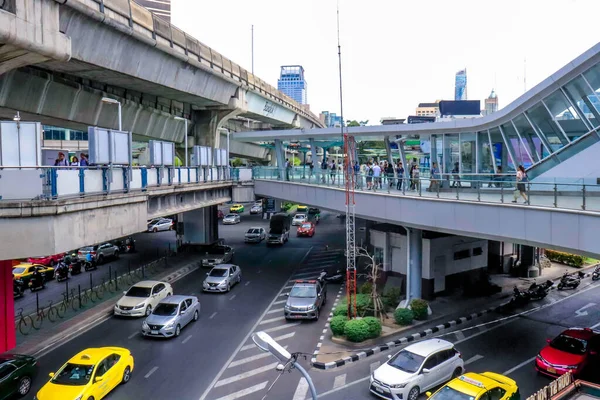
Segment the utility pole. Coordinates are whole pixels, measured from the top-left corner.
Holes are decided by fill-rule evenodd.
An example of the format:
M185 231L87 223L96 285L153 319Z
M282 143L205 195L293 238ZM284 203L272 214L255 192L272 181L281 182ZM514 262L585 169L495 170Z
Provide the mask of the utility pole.
M254 26L252 23L251 30L251 63L252 73L254 76Z

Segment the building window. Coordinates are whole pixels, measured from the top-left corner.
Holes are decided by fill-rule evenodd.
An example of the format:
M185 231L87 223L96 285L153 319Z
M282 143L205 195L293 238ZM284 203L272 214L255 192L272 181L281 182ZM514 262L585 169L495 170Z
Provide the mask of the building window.
M483 251L481 247L477 247L473 249L473 256L478 256L483 254Z
M44 131L44 139L47 140L66 140L66 134L64 129L52 128L45 128Z
M470 249L466 249L464 250L458 251L454 253L454 260L458 260L465 259L470 257Z
M77 131L71 131L70 136L70 140L87 141L88 139L88 134L87 132Z
M377 265L383 266L384 258L383 248L375 247L374 250L374 260Z

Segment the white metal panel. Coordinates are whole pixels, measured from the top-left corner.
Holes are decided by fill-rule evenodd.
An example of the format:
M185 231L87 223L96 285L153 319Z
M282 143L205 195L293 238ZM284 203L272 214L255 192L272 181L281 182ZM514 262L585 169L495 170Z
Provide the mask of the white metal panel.
M101 193L103 190L103 181L102 170L90 169L86 169L84 176L84 189L86 194L95 193Z
M31 200L43 194L43 179L41 176L45 173L41 170L33 169L26 169L22 170L2 170L0 174L0 199L5 200Z
M150 186L156 186L157 184L157 169L155 168L148 168L147 171L147 185Z
M122 169L118 168L117 169L113 169L112 174L112 181L110 184L110 188L111 192L122 192L124 189L124 179Z
M141 169L133 169L132 172L132 178L130 182L130 189L133 190L137 189L141 189L142 187Z

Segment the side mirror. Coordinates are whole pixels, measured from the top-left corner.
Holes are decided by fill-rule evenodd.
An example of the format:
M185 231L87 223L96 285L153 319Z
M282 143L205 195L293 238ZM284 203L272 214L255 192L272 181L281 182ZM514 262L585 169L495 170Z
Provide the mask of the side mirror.
M426 396L427 398L431 397L432 393L430 392L426 392Z
M210 275L208 274L210 273L206 273L206 276Z
M551 343L551 339L546 339L546 341L548 344Z
M424 367L422 371L425 375L426 374L430 373L430 369L425 368Z
M94 378L94 382L101 382L103 380L103 376L98 376Z
M54 372L50 372L49 375L50 378L52 378L56 375L55 374Z
M126 295L127 293L127 291L123 291L123 294Z
M392 358L392 355L387 355L387 358L390 359Z
M285 295L286 297L290 297L288 296L291 294L287 293Z
M184 315L186 312L186 310L182 310L181 312L180 310L180 315Z

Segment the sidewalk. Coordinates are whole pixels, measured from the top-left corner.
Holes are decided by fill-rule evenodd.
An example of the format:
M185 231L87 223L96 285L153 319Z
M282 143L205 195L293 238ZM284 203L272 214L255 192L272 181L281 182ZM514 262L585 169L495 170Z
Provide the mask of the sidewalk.
M318 354L313 355L312 362L313 367L320 369L328 369L338 367L356 361L392 347L399 344L410 342L459 324L476 319L492 312L512 296L512 290L515 285L521 289L528 288L535 279L514 277L507 275L491 275L491 281L502 287L502 292L486 297L466 297L461 293L438 297L428 303L434 313L425 321L419 322L394 333L360 344L342 344L333 342L329 328L322 339ZM556 263L552 263L552 267L543 269L541 276L537 278L538 283L548 280L558 281L567 269L570 273L580 271L589 275L596 265L589 265L582 268L571 267ZM385 335L386 329L382 332Z
M117 291L114 293L110 293L103 299L85 311L76 314L70 318L51 323L46 319L39 331L33 331L28 336L21 335L17 328L17 338L18 344L10 353L34 355L38 357L54 347L57 342L65 342L73 338L110 318L115 304L122 291ZM172 283L199 268L192 255L183 254L178 256L170 258L167 267L153 275L146 278Z

